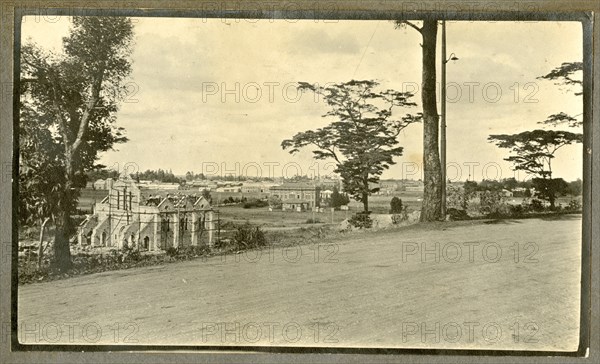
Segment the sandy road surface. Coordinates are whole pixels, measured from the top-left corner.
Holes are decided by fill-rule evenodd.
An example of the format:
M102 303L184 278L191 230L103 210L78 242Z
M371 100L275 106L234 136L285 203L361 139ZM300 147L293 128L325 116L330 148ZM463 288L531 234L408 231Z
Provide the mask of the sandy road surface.
M51 282L21 286L18 293L19 339L25 343L244 345L458 348L545 350L574 350L578 347L581 216L568 216L558 220L531 219L433 229L419 226L399 231L384 231L325 241L319 245L266 250L167 265L103 273Z

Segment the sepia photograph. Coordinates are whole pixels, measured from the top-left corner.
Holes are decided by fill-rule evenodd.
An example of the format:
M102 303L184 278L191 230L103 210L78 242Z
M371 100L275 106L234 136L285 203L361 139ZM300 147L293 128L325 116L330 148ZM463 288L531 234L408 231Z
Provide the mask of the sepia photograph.
M73 13L54 15L25 15L20 19L15 60L15 166L17 173L13 221L18 241L13 243L16 293L16 339L21 348L67 346L85 348L185 348L253 351L285 349L415 349L576 353L581 349L584 206L584 127L591 119L584 119L584 26L580 20L453 20L430 17L375 19L328 19L316 17L154 16Z

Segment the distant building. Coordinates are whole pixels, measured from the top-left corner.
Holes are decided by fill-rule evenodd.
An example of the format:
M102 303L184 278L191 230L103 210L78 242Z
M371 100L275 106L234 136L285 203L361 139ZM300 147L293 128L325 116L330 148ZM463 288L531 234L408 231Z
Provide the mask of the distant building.
M398 186L397 182L393 181L379 181L378 183L374 183L370 184L370 188L379 188L379 191L375 194L382 195L388 195L392 194L396 192L398 188Z
M152 181L148 180L139 180L136 184L138 188L142 189L163 190L175 190L180 189L180 185L177 183L164 183L160 181L156 180Z
M409 181L403 181L403 186L405 191L416 192L423 192L424 190L424 185L422 181L413 181L407 180Z
M239 185L224 185L216 187L215 192L220 192L237 193L241 192L241 186Z
M93 189L98 190L107 190L111 188L113 181L113 180L114 179L110 178L105 179L107 180L101 179L96 180L93 184Z
M274 186L270 188L270 192L271 196L278 197L282 200L282 210L285 211L291 210L292 211L307 211L319 207L321 198L320 195L320 187L311 183L303 182L297 182L293 183L285 183L279 186Z
M107 196L99 203L95 204L93 214L88 216L79 226L78 239L80 245L104 246L122 248L126 245L133 246L150 251L164 250L170 247L193 246L206 243L212 245L213 222L212 209L209 202L203 196L187 195L170 196L146 195L129 176L122 176L110 186Z

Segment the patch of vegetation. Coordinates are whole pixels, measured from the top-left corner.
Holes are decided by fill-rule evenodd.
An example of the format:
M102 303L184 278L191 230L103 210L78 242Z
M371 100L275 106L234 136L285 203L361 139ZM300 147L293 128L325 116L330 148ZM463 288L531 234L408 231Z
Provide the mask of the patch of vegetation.
M252 208L260 208L269 206L269 202L264 200L258 199L254 199L248 201L243 204L243 208L247 209Z
M390 214L398 214L402 213L403 209L403 204L401 199L395 196L395 197L392 198L390 202Z
M449 216L450 220L454 221L469 220L470 218L466 210L462 209L453 208L449 208L448 210L447 208L447 213Z
M576 212L581 212L582 208L582 203L577 199L572 199L569 203L566 209L569 211Z
M359 212L355 214L348 220L348 221L350 225L359 229L367 229L372 227L373 225L373 221L370 216L370 212Z
M167 248L164 254L146 253L142 253L135 247L126 247L120 250L112 249L103 254L84 252L80 252L73 254L72 258L73 264L72 268L67 272L62 272L50 266L51 256L52 252L45 256L42 267L38 269L36 259L28 259L22 256L19 260L18 275L18 283L23 284L61 279L87 274L97 273L101 272L164 264L171 262L193 259L202 256L207 256L211 254L210 249L206 246L188 246L176 248L172 247Z
M222 239L215 244L215 248L216 248L222 251L235 251L244 250L262 247L268 245L265 233L260 227L246 223L237 227L231 239Z
M506 215L507 210L508 208L505 202L501 191L484 191L480 193L480 205L479 210L484 216L489 217L498 217Z
M222 202L224 204L238 204L242 202L242 199L241 199L237 197L229 196L229 197L224 199Z

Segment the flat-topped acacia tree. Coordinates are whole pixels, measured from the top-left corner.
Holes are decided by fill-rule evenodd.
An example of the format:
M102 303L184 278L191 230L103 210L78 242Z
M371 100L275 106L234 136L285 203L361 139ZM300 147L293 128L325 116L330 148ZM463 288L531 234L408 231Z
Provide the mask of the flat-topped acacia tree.
M526 131L516 134L506 134L490 135L488 141L495 143L499 148L510 149L511 155L504 160L512 163L515 170L522 170L537 177L533 179L534 185L539 192L539 197L549 200L552 210L555 206L556 194L562 189L564 189L565 182L560 178L552 178L552 161L555 157L555 153L562 147L576 143L582 143L583 139L583 134L562 131L537 129L532 131Z
M395 163L393 158L402 155L403 147L399 146L397 138L400 132L409 125L421 121L421 114L405 114L400 117L394 115L394 109L416 107L415 103L411 101L413 93L392 90L376 91L379 82L371 80L352 81L339 83L324 87L304 82L299 83L298 90L313 92L321 96L330 109L323 117L334 119L330 124L322 128L297 133L290 139L283 140L281 147L293 154L305 147L313 147L314 159L333 159L336 164L335 172L340 174L343 182L344 191L363 204L364 213L369 213L368 197L379 188L371 188L371 184L377 183L382 172Z
M567 183L561 178L552 178L552 162L557 151L564 146L583 142L583 134L559 130L547 130L537 129L514 134L506 134L490 135L488 141L495 143L498 147L512 150L511 155L505 159L513 164L515 170L522 170L535 176L532 180L537 191L537 196L549 201L551 209L555 208L556 195L567 189ZM571 85L578 86L578 90L574 91L574 95L579 96L583 95L582 88L583 82L576 77L583 69L583 62L565 62L547 74L537 78L554 81L558 85ZM550 115L546 120L538 122L546 127L565 127L580 129L584 123L576 117L563 112Z

